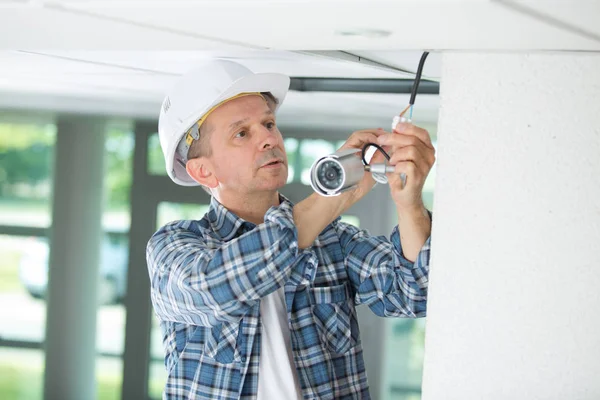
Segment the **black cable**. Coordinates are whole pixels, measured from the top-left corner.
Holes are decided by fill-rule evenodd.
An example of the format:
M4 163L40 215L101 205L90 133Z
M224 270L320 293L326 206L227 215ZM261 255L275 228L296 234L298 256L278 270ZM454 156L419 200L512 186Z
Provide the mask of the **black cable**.
M415 100L423 69L425 61L429 53L427 51L422 54L417 70L415 78L413 85L410 99L409 104L414 105ZM368 143L363 147L362 152L362 161L364 165L369 165L365 157L367 149L372 146L377 148L384 156L389 162L390 157L386 151L380 146L376 144L372 143Z
M409 103L410 105L414 105L417 92L419 84L420 84L421 76L425 61L429 53L430 52L424 52L421 57L418 67L412 90L410 99Z
M380 146L376 144L372 143L368 143L363 147L362 152L362 160L364 165L369 165L369 163L367 162L365 157L367 149L372 146L377 148L384 156L389 162L390 158L390 157L386 151Z

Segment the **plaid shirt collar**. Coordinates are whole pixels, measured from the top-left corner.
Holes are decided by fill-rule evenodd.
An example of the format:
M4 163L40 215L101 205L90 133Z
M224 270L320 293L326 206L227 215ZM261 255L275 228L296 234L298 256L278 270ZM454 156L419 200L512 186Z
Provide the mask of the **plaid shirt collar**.
M228 241L238 236L239 230L251 230L256 226L254 223L244 220L229 210L212 195L207 217L213 231L224 241ZM280 193L279 194L280 207L290 209L295 205L288 199Z

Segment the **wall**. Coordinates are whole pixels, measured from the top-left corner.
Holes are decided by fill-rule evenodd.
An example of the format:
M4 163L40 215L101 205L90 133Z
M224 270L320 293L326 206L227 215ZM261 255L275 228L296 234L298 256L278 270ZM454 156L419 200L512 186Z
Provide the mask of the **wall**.
M600 55L583 53L525 54L446 53L443 60L434 223L432 235L432 267L427 325L423 399L600 399L600 267L600 79Z

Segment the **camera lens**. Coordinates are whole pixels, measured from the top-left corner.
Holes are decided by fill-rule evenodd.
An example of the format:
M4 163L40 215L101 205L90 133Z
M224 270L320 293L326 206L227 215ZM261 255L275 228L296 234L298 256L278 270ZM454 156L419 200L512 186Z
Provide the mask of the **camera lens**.
M331 190L337 189L342 186L343 171L338 163L333 161L326 161L320 165L317 171L317 174L319 182L324 188Z

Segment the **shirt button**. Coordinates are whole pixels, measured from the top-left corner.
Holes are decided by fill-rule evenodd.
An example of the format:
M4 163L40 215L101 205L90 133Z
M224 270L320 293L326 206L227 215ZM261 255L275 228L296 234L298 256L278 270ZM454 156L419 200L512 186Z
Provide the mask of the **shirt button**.
M246 357L244 356L242 356L241 359L242 362L246 362Z
M313 268L314 266L312 264L308 264L307 266L307 270L308 268L309 270Z
M310 280L311 279L311 275L307 274L303 277L305 277L305 279Z

